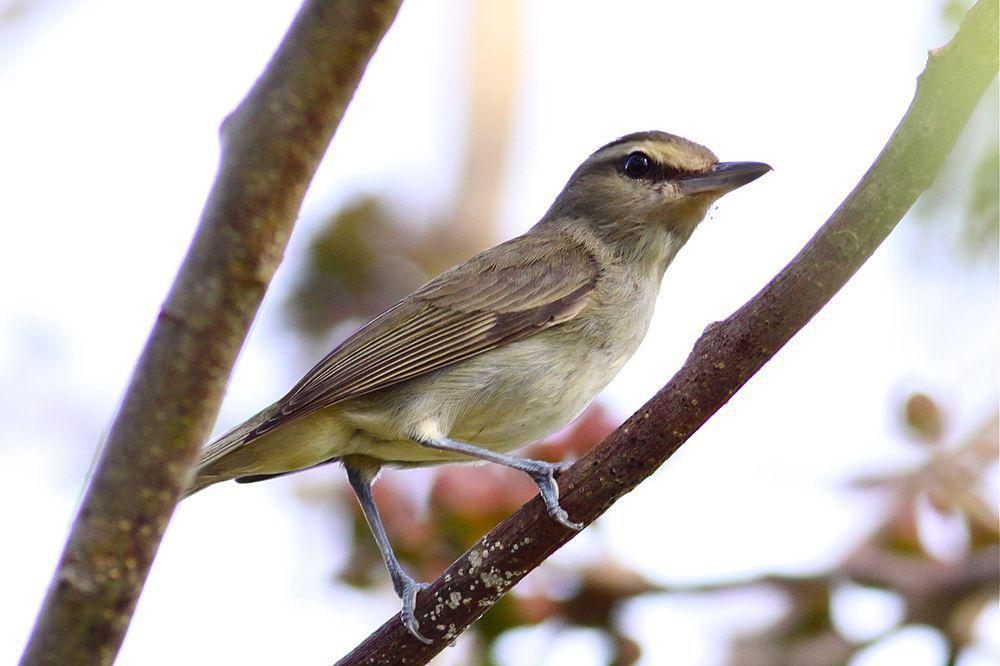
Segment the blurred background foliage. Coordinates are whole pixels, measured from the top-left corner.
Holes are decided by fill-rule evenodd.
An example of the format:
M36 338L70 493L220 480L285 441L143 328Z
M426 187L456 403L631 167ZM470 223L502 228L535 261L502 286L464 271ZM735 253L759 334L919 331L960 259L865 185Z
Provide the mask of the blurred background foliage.
M644 595L724 597L726 593L762 589L778 593L784 608L779 619L762 630L738 636L728 650L733 666L840 664L911 626L931 627L947 645L947 664L954 664L975 639L974 626L986 604L996 599L1000 578L997 510L984 475L995 475L998 452L997 413L965 437L949 429L947 407L920 391L903 398L898 408L901 427L922 458L918 465L851 482L854 493L879 495L885 509L880 524L832 567L808 577L769 575L750 580L682 586L657 585L605 554L577 568L547 564L472 627L465 657L470 663L495 664L495 643L510 630L545 622L565 630L580 626L603 633L611 650L610 665L636 664L643 652L620 617L623 604ZM470 15L467 112L469 118L454 205L449 210L432 212L422 228L409 223L395 202L366 195L331 213L310 242L308 260L297 277L287 308L289 325L311 351L318 354L431 277L498 240L494 230L518 70L516 4L478 2ZM427 493L408 487L406 474L384 477L374 486L377 500L398 553L418 579L432 580L483 534L536 493L534 486L524 475L496 466L450 466L434 470ZM933 188L920 201L917 211L927 243L944 248L948 262L961 269L997 261L998 199L997 91L995 82ZM360 588L387 585L384 566L347 484L325 478L301 482L298 495L308 504L347 504L353 517L353 545L344 567L334 575L341 581ZM621 419L598 402L567 430L527 450L526 455L547 460L576 459L607 435ZM874 598L898 608L895 621L872 629L837 614L839 599ZM948 2L941 9L942 28L954 30L970 3Z
M996 129L1000 123L997 81L994 81L932 187L919 200L916 210L928 233L928 242L935 243L944 238L951 249L963 255L956 260L996 262L1000 230L1000 212L998 208L1000 181L1000 145ZM961 0L949 0L943 3L940 15L943 35L956 29L972 2Z

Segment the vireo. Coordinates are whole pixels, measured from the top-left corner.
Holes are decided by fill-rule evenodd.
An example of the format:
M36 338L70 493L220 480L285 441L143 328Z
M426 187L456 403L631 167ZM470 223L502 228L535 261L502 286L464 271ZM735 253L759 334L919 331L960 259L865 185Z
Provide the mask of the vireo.
M199 456L188 495L223 480L257 481L333 462L341 462L364 511L401 601L403 623L422 641L414 611L416 595L423 587L402 568L392 549L373 500L371 485L382 466L405 467L475 460L494 462L522 471L535 481L551 517L570 529L580 529L560 506L555 475L564 465L515 457L508 452L544 437L573 420L611 380L637 348L647 331L664 271L718 197L764 175L771 167L758 162L722 162L704 146L668 133L651 131L629 134L598 149L579 166L543 218L525 234L484 251L434 279L362 327L319 362L283 398L206 446Z

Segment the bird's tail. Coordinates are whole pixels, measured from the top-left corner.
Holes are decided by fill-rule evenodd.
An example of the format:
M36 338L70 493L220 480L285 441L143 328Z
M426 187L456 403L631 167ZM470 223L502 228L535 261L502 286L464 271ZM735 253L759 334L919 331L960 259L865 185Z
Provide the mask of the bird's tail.
M227 458L254 439L253 432L272 415L272 408L268 408L226 432L207 445L201 450L193 468L192 479L182 498L188 497L205 488L216 483L233 479L245 472L237 465L227 464Z

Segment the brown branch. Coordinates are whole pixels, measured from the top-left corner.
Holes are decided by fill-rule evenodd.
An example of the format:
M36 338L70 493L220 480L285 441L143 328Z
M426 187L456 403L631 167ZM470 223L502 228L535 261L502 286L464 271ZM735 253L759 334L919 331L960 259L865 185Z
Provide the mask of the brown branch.
M186 482L194 455L211 430L232 368L268 284L279 263L306 190L376 46L397 13L400 0L306 0L261 78L222 126L222 161L193 242L141 355L87 491L21 661L25 665L110 664L116 656L163 533Z
M982 93L997 73L997 0L982 0L969 12L953 42L930 53L913 102L885 148L858 185L807 245L763 290L725 321L711 325L698 341L683 367L651 400L603 442L560 477L563 505L575 521L592 522L618 499L651 474L799 331L836 293L863 264L933 180ZM480 540L418 597L417 615L422 632L435 640L429 646L418 642L394 616L338 664L424 664L493 605L506 591L576 534L548 518L542 502L536 497Z

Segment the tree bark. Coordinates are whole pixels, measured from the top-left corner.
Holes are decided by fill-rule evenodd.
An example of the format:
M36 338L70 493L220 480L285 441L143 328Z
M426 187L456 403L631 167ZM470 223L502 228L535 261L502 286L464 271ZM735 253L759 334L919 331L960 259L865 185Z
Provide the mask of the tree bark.
M116 656L166 526L188 478L193 457L210 433L231 371L270 280L279 263L306 190L375 49L397 13L401 0L306 0L269 64L246 98L223 123L221 165L190 248L139 359L85 495L21 661L25 665L110 664Z
M589 524L666 461L706 421L801 329L836 293L874 252L936 175L985 88L997 74L998 0L980 0L969 12L952 42L931 52L910 107L888 143L859 184L797 256L755 297L724 321L709 326L678 373L653 398L604 441L560 477L561 503L573 520ZM418 596L417 615L422 633L435 640L428 646L416 640L394 616L337 664L423 664L436 655L530 571L577 534L550 519L537 496L481 539Z

